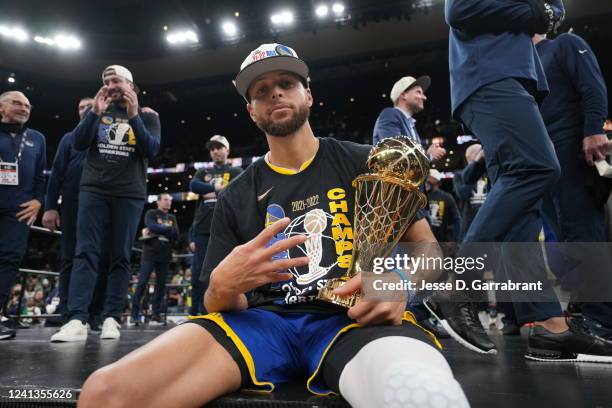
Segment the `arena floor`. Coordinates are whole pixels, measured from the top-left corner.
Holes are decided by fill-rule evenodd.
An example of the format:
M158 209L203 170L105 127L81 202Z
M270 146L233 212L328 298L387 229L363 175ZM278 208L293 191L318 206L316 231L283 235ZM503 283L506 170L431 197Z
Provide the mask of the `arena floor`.
M605 408L612 407L612 365L585 363L542 363L527 361L523 356L525 337L524 331L522 336L504 337L500 335L492 335L501 352L494 356L482 356L464 349L452 340L443 340L444 350L457 379L463 387L472 407L502 408L519 407L582 407ZM123 329L121 341L100 341L94 333L85 344L65 343L49 343L48 339L56 328L33 328L20 330L15 340L0 342L0 385L0 407L49 406L73 406L79 389L88 375L99 367L114 361L160 334L165 328L149 329ZM312 397L300 383L280 387L273 396L244 393L238 393L221 399L208 406L219 407L341 407L348 406L339 398ZM73 391L73 400L30 400L29 404L7 399L11 390L50 389L69 389Z

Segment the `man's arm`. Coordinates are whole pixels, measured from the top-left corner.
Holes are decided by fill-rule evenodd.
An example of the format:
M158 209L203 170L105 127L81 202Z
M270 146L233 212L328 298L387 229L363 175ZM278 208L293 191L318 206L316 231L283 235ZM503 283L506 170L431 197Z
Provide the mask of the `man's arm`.
M484 160L476 160L466 166L462 171L462 176L464 183L469 184L474 184L485 174L486 170L486 165Z
M159 118L156 114L148 113L142 113L128 120L130 125L134 131L136 139L136 145L148 159L152 159L159 153L161 138L161 126Z
M64 180L66 170L70 159L70 144L68 139L71 137L71 133L66 133L61 139L56 152L48 182L47 187L44 204L45 210L57 210L59 206L58 202L62 185Z
M560 41L560 48L561 58L559 62L565 72L581 95L584 114L584 137L604 134L603 127L608 111L608 103L607 90L603 76L596 57L589 45L579 36L572 34L563 34L555 41Z
M157 219L153 210L148 210L145 216L145 224L149 231L158 235L171 236L173 230L172 226L157 223Z
M92 143L95 138L96 132L95 125L97 122L99 117L90 109L86 114L83 120L79 122L79 123L73 131L74 143L74 149L81 151L86 150L90 147Z
M206 174L205 169L199 169L195 174L191 181L190 180L189 188L192 193L203 195L215 191L214 186L210 183L204 182L203 179L204 175Z
M210 283L205 295L204 301L206 309L210 312L237 311L246 309L248 305L246 293L260 286L291 279L292 275L283 271L308 264L308 257L288 259L271 260L274 255L305 242L307 235L298 235L278 241L269 247L265 247L269 241L289 224L290 220L286 218L281 219L263 230L253 239L243 244L239 244L235 231L232 227L236 220L229 209L225 208L222 194L214 210L210 241L208 246L203 268L203 277L211 268Z
M448 25L452 28L469 33L477 33L522 32L531 35L535 33L544 33L548 31L548 19L543 1L539 0L446 0L445 7L445 18Z

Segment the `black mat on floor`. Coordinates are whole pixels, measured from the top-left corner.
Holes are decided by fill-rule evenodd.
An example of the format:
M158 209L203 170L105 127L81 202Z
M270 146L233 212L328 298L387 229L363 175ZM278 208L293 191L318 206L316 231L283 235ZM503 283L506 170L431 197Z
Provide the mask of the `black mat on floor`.
M444 352L458 380L463 387L472 407L515 408L581 407L612 408L612 365L588 363L541 363L524 360L523 355L525 338L494 335L493 338L501 350L496 356L484 356L468 351L453 341L444 341L445 348ZM58 329L44 328L32 328L18 331L16 340L0 341L0 397L0 407L63 407L74 406L78 391L86 378L96 369L114 361L160 334L165 328L149 329L123 329L121 340L100 342L95 334L91 334L86 344L49 344L50 335ZM325 407L334 408L348 406L341 398L316 397L307 392L303 384L282 385L273 395L238 393L221 398L208 406L215 407ZM74 398L65 400L35 399L34 390L71 390ZM7 399L11 389L32 392L32 399L24 400Z

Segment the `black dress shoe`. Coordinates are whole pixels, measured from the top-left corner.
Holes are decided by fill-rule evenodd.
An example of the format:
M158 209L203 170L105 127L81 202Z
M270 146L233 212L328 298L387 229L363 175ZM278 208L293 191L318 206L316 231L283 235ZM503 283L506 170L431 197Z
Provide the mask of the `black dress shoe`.
M16 330L7 327L0 323L0 340L6 340L10 339L15 338L16 334Z
M430 312L441 324L446 330L451 337L465 347L473 351L484 354L496 354L497 350L495 345L491 340L484 330L480 321L474 304L467 301L459 302L444 301L436 299L436 293L426 299L422 302Z
M535 326L531 328L528 339L528 347L525 358L536 361L577 362L612 363L612 342L600 337L593 335L580 319L568 319L567 323L570 328L566 331L561 333L553 333L541 326Z

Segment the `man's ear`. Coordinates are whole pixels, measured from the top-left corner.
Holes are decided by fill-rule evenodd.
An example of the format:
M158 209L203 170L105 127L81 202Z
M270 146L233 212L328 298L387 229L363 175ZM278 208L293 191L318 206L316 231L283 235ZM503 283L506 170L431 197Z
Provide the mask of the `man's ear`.
M255 115L254 110L251 103L247 103L246 107L253 122L256 122L256 118Z
M306 95L307 103L309 107L312 107L313 103L313 97L310 88L306 88L305 91L306 91Z

